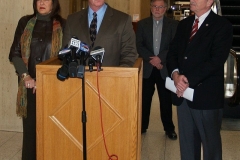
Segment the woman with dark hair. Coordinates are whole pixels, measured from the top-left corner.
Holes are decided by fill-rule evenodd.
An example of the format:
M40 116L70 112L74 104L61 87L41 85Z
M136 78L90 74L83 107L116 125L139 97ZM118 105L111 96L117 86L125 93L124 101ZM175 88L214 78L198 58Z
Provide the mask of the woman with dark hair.
M10 50L9 59L13 64L19 78L17 100L17 115L23 118L23 137L22 156L22 160L36 160L36 93L35 95L36 87L36 65L52 57L57 56L58 52L62 46L62 37L65 20L59 15L60 9L59 0L33 0L33 5L34 13L31 15L23 16L19 21L16 29L14 38L13 43Z

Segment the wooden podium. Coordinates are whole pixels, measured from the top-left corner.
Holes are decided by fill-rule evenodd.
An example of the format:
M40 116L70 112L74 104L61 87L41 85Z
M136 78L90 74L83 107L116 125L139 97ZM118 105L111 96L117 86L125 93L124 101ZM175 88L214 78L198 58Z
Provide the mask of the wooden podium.
M103 71L99 72L93 71L94 72L85 71L85 103L87 115L86 131L87 133L87 160L109 160L107 152L111 155L114 154L118 156L118 160L140 160L141 144L141 106L142 78L142 60L138 58L133 68L115 67L102 67ZM70 78L63 81L58 80L56 75L57 71L61 66L61 62L57 58L53 58L36 66L37 72L37 160L83 160L82 129L82 79L78 78ZM102 127L104 132L107 151L106 152L102 131ZM98 93L100 93L101 107L99 100ZM102 117L102 125L101 124L101 115Z

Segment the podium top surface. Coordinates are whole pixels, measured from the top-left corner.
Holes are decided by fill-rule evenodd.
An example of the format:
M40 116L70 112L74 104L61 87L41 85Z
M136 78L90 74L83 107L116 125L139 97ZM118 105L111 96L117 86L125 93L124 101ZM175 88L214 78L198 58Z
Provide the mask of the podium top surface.
M50 66L54 68L56 67L57 68L62 65L62 61L57 57L53 57L43 62L36 65L37 70L39 68L45 67L43 68L48 67ZM101 67L104 68L112 68L110 69L117 68L123 68L130 69L134 69L138 68L136 69L141 70L142 64L142 58L138 58L135 62L134 66L132 67Z

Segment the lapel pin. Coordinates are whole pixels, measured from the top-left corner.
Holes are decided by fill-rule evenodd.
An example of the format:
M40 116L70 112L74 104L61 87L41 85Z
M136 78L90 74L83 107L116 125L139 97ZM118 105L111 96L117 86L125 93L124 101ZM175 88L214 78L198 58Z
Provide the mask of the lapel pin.
M208 26L208 24L205 25Z

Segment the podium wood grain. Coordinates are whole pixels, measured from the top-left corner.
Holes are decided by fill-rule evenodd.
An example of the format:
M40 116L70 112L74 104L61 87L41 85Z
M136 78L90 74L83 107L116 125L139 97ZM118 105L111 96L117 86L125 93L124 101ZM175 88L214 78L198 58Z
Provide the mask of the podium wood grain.
M140 129L141 125L141 107L142 65L142 60L138 59L133 68L115 67L103 67L103 71L99 72L85 72L85 104L87 115L87 160L108 160L108 155L105 149L103 138L101 122L101 116L102 114L103 129L108 153L117 155L119 160L140 160L141 144L141 133ZM78 78L70 78L63 81L58 80L56 76L57 70L61 67L61 63L56 57L37 65L37 160L64 160L68 159L75 160L82 160L82 119L82 79ZM100 93L101 108L98 95Z

